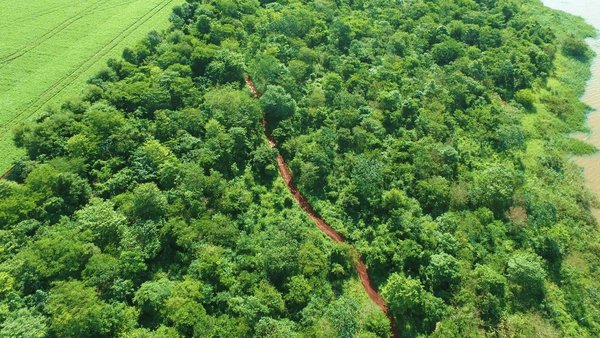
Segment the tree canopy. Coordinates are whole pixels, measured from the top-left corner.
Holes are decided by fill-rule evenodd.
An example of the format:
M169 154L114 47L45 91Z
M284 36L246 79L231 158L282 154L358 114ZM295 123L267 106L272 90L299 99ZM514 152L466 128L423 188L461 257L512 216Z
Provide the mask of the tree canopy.
M589 62L582 40L589 29L580 23L567 34L553 20L561 17L533 1L509 0L388 1L378 0L328 1L187 0L173 9L169 30L151 33L92 78L81 97L69 101L15 131L15 143L27 151L7 180L0 181L0 337L390 337L390 322L367 298L353 269L353 251L324 237L293 200L276 169L276 155L283 154L298 186L317 211L362 255L403 336L599 336L600 233L589 209L595 204L568 155L576 146L565 134L580 126L585 109L576 97L585 79L570 78ZM244 84L245 72L253 78L263 98L255 100ZM270 148L264 136L263 117L268 121L278 148Z

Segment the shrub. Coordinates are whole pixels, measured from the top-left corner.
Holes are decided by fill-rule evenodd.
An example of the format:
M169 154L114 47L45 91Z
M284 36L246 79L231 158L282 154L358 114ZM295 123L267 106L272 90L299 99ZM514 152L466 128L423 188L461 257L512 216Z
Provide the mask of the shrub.
M588 59L588 50L589 48L586 42L573 36L568 37L564 40L562 49L565 55L579 59Z
M525 108L528 110L533 110L534 106L535 99L535 95L533 91L530 89L524 89L516 92L515 97L515 101L520 104Z

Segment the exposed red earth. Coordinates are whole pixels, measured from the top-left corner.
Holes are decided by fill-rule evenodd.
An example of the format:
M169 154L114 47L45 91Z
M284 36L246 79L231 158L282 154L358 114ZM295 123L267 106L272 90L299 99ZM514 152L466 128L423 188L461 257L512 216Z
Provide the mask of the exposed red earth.
M291 172L282 155L278 154L276 159L279 172L293 197L298 204L305 212L308 216L322 232L336 242L341 243L345 243L343 236L337 232L329 225L325 221L312 207L304 195L295 186ZM353 265L369 298L384 312L390 321L392 326L392 336L396 338L400 337L396 323L393 317L380 294L374 288L370 280L366 266L357 250L353 248L354 256ZM264 127L265 135L271 148L277 148L277 145L271 133L267 120L264 117L261 121ZM246 75L245 80L247 85L253 96L258 99L260 95L250 77Z
M325 221L312 207L306 198L296 187L290 170L281 154L278 154L276 159L279 172L294 199L318 228L322 232L336 242L341 243L346 242L342 235L337 232L329 225ZM392 336L396 338L400 337L396 323L393 317L380 294L376 291L371 282L369 277L367 268L365 264L357 250L353 248L354 256L353 265L369 298L384 312L390 321L392 326ZM267 120L264 117L261 121L265 130L265 135L271 148L276 148L277 144L271 134ZM246 77L245 80L248 87L255 98L260 98L260 94L256 89L254 84L250 77ZM5 178L13 172L14 166L1 176L0 180Z

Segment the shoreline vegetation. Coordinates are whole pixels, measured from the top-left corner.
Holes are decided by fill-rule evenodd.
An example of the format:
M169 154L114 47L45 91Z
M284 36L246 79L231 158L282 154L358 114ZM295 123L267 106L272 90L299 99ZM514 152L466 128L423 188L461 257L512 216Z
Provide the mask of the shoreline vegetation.
M589 106L582 131L578 131L572 134L572 138L584 141L594 146L598 146L599 129L600 127L598 123L600 115L598 113L600 95L599 86L600 77L598 72L600 63L600 59L597 55L594 57L590 57L592 75L585 84L585 93L580 96L580 100ZM596 152L589 154L594 149L588 145L589 152L579 148L580 152L573 151L573 161L582 168L587 187L597 197L600 193L600 168L598 160L600 153ZM565 11L580 15L591 24L598 28L600 24L596 19L598 14L600 14L599 7L593 5L593 2L581 1L574 1L566 3L549 0L544 2L553 7L559 8ZM593 52L600 52L599 40L597 35L593 38L586 39ZM596 219L600 219L600 209L596 208L592 211ZM588 78L587 74L580 74L579 78ZM582 72L586 73L591 69L586 67Z
M27 153L0 184L0 337L390 337L392 325L405 337L600 337L600 230L590 210L599 202L586 188L581 172L569 156L596 153L595 147L568 136L584 129L586 106L580 102L592 57L583 39L596 33L581 19L543 7L540 1L500 0L397 1L381 0L299 1L189 0L173 9L169 30L153 31L90 79L83 96L67 101L38 120L15 130L14 142ZM296 186L323 222L348 243L337 243L324 236L296 203L278 172L277 159L285 157ZM367 295L353 266L357 251L368 269L373 295L381 295L395 325ZM261 99L254 98L246 87L243 74L251 74ZM275 148L265 141L263 120L268 121Z

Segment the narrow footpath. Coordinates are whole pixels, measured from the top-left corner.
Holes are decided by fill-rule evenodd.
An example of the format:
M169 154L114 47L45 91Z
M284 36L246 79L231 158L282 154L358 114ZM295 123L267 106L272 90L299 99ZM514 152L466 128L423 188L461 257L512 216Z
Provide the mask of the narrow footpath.
M336 242L341 243L345 242L344 238L330 226L323 219L312 207L306 198L297 188L294 183L292 175L282 155L278 154L276 159L279 172L293 197L298 204L321 231ZM369 297L386 315L391 322L392 336L396 338L400 337L398 328L394 319L381 296L374 288L370 280L366 266L357 250L353 248L354 256L353 265L358 274L362 284ZM269 144L273 149L278 147L272 135L266 118L262 118L261 122L264 126L265 134ZM246 75L245 80L247 85L253 96L258 99L260 95L250 77Z

